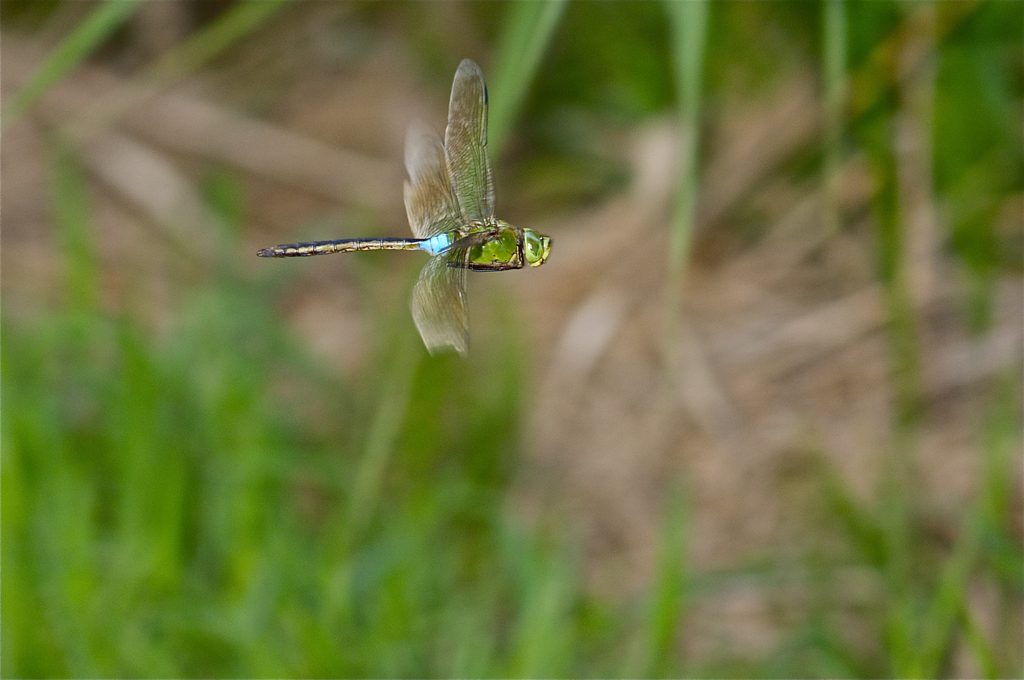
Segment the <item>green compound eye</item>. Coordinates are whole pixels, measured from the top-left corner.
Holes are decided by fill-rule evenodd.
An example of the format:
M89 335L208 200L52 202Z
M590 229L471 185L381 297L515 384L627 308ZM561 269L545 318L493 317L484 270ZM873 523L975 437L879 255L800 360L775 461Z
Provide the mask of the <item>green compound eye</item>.
M550 238L545 236L541 236L531 229L524 229L524 252L525 258L530 265L534 267L541 265L546 261L550 251Z

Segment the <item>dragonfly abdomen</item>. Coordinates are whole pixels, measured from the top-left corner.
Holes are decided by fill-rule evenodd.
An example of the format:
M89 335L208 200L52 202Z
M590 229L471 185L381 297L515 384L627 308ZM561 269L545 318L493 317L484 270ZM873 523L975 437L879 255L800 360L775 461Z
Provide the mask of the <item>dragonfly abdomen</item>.
M338 239L325 241L284 244L261 250L256 254L261 257L298 257L347 252L382 250L420 250L422 241L418 239L388 238L364 239Z

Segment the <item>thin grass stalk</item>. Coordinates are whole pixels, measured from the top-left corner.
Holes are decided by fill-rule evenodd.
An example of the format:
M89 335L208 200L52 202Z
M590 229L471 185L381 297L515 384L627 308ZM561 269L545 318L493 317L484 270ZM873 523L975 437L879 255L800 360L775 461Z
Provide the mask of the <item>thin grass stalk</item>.
M903 110L897 112L895 126L901 224L903 228L903 245L896 285L903 288L917 322L907 330L916 334L903 343L914 352L916 366L924 363L922 330L928 307L934 298L937 278L935 270L939 255L936 219L933 203L932 135L935 103L937 11L933 4L926 3L915 7L907 18L909 36L901 49L899 65ZM941 673L945 662L958 637L969 609L964 597L978 558L981 541L979 512L975 509L965 521L961 538L943 567L941 577L931 597L920 628L915 670L924 675L934 676ZM923 402L924 392L921 370L907 376L915 381L904 389Z
M698 189L700 119L708 6L705 0L667 0L666 7L670 20L670 37L682 140L680 152L680 173L678 193L670 228L668 254L668 277L665 303L664 352L670 374L676 374L682 361L678 340L682 318L681 306L683 285L695 224Z
M671 34L675 76L681 127L684 133L681 154L681 172L679 192L671 225L669 255L670 271L674 274L675 283L680 283L685 269L693 236L698 190L699 141L704 59L707 23L707 4L705 0L669 1L667 5L671 21Z
M932 132L934 128L934 117L937 70L937 10L933 3L921 3L907 16L908 37L901 49L897 65L901 86L901 110L897 112L895 130L901 217L905 234L900 272L910 297L919 315L934 297L938 276L936 268L940 248L933 194L934 181Z
M843 142L848 85L847 66L847 24L845 0L825 0L823 8L823 53L824 109L824 147L823 177L825 188L823 218L824 226L830 235L838 233L842 227L839 203L841 171L844 153Z
M978 624L975 613L966 598L967 586L962 587L962 606L959 614L964 643L972 652L983 676L988 678L1022 677L1021 663L1014 650L1020 649L1020 632L1014 620L1020 607L1004 606L1019 599L1019 575L1024 564L1024 553L1017 540L1010 536L1016 496L1013 470L1019 467L1022 438L1021 421L1021 398L1019 374L1012 370L1005 374L989 398L989 405L981 430L982 469L978 496L973 509L974 521L969 525L987 571L1001 584L1004 603L995 614L995 626L987 630ZM1011 561L1009 568L1000 568L995 557L1000 552ZM993 546L1000 543L1004 546L1014 546L1008 551L993 550Z
M922 339L919 318L932 297L934 288L934 264L938 254L934 239L934 215L931 204L932 170L930 140L934 94L935 7L927 3L906 6L905 28L892 65L899 77L901 97L899 107L891 113L890 123L881 139L889 147L883 150L888 166L883 187L889 198L880 205L879 223L889 232L879 240L887 269L885 297L889 322L888 334L899 420L896 426L911 437L919 422L924 397Z
M517 2L509 4L505 29L500 37L490 80L492 92L500 94L490 101L488 142L493 158L500 155L512 126L525 100L528 87L553 36L566 6L566 0L547 0L543 2Z
M90 313L96 311L99 299L99 275L96 255L91 232L91 211L85 174L75 155L58 139L51 139L49 146L52 179L50 183L54 225L63 250L65 266L64 273L64 284L67 304L70 309Z
M533 551L528 549L522 583L522 599L508 668L504 675L511 677L536 677L565 675L568 671L568 653L572 646L570 640L575 633L570 611L573 594L572 579L565 556L556 552L550 555L541 550Z
M143 75L143 79L166 83L180 78L196 70L257 29L275 14L288 4L283 0L265 0L260 2L243 2L231 8L207 28L197 33L179 46L168 51L151 65Z
M917 662L918 677L936 677L942 674L943 665L956 641L964 616L969 614L969 606L965 599L970 580L977 565L980 542L980 524L975 510L966 518L962 526L963 532L952 553L942 566L939 580L927 603L922 620L920 641Z
M681 303L685 272L694 233L699 184L700 121L708 7L705 0L669 1L665 4L670 17L671 39L682 140L678 196L671 222L666 303L665 354L670 373L676 374L683 361L678 348L682 312ZM685 619L689 580L683 555L686 550L688 521L682 488L675 488L669 495L663 530L659 570L652 596L645 640L645 676L676 675L673 671L679 631Z
M992 678L1015 677L1014 673L1000 669L995 652L986 637L984 632L977 622L973 613L968 607L961 612L964 643L972 651L981 671L981 677ZM1015 676L1019 677L1019 670Z
M677 653L679 632L684 620L689 599L690 577L686 555L688 551L690 518L688 511L688 501L684 486L678 482L668 493L659 548L659 563L651 596L646 644L647 667L642 674L647 677L669 677L681 675Z
M6 128L29 108L65 75L81 63L108 37L128 19L141 6L136 0L109 0L96 7L50 55L3 109L2 128Z

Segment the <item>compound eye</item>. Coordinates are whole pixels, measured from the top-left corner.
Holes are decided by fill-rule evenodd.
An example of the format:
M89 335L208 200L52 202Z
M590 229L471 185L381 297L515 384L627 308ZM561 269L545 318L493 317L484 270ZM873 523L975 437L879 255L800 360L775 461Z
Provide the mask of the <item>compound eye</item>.
M530 230L524 230L524 252L527 262L533 266L540 264L543 260L545 256L544 249L541 237L537 233Z

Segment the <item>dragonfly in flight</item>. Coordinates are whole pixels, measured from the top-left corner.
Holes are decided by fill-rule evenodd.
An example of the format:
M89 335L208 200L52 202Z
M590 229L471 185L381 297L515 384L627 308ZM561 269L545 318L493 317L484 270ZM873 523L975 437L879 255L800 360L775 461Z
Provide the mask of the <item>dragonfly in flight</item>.
M406 138L405 161L408 177L404 185L404 200L413 238L364 238L285 244L258 251L260 257L296 257L371 250L422 250L432 255L421 271L412 296L412 316L429 353L452 348L464 355L468 350L468 320L466 280L467 270L496 271L541 266L550 255L551 239L528 228L518 228L494 217L495 192L487 149L487 91L482 71L472 59L462 60L454 77L444 142L426 123L413 123Z

